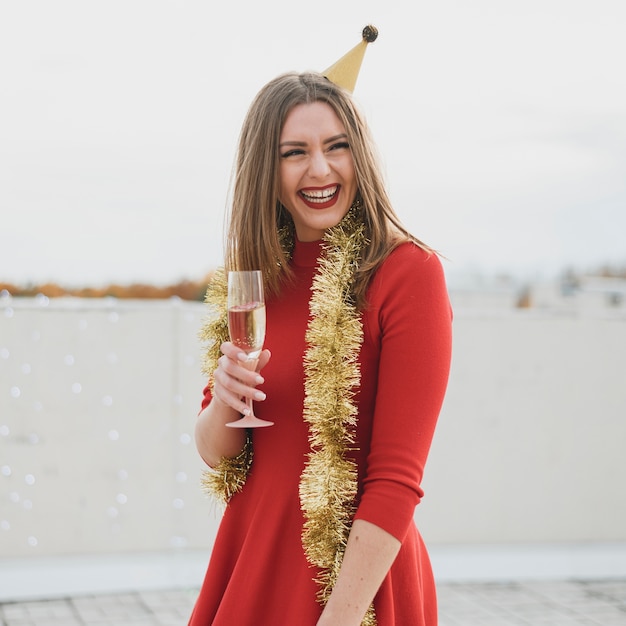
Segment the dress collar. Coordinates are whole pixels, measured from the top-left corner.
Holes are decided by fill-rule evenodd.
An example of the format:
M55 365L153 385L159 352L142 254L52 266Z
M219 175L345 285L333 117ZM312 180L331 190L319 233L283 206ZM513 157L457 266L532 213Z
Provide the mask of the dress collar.
M297 237L292 254L292 262L295 267L315 267L321 254L322 240L307 242L298 241Z

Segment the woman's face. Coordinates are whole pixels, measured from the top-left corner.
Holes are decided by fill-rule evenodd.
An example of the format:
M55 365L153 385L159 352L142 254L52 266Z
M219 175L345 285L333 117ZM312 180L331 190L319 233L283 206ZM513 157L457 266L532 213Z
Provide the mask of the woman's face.
M345 128L331 107L322 101L297 105L287 115L280 137L280 201L293 218L297 236L300 241L314 241L322 238L325 230L338 224L348 211L356 195L357 187L352 155Z

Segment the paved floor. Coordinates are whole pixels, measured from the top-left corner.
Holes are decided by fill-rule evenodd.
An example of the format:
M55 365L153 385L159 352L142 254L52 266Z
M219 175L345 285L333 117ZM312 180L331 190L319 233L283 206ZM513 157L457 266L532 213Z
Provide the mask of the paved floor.
M626 626L626 580L598 582L549 582L446 584L439 586L440 613L440 626L520 626L524 625L543 626Z
M449 583L439 584L440 612L440 626L626 626L626 579L617 581L563 582ZM195 598L197 590L171 590L167 591L137 592L111 595L81 596L50 600L13 602L0 604L0 626L185 626ZM267 625L260 622L256 626L298 626L294 625Z

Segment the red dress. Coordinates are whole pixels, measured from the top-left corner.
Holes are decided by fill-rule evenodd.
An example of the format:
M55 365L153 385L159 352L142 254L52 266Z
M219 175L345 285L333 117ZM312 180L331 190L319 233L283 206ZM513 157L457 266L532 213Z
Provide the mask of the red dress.
M361 385L355 398L359 411L356 439L358 448L352 454L358 468L358 498L355 518L366 520L386 530L403 544L374 601L378 626L436 626L437 618L435 585L427 552L413 520L414 509L423 495L420 482L447 384L451 347L451 312L440 260L407 242L394 250L375 274L368 289L368 307L362 316L364 335L360 358ZM253 430L254 461L243 491L230 499L215 541L207 573L189 623L193 626L315 626L323 608L316 600L315 569L308 564L300 541L304 519L299 500L299 482L309 449L307 424L303 420L303 356L306 349L304 337L309 315L308 302L321 244L297 242L292 261L296 282L267 304L266 346L273 356L264 370L266 401L254 403L257 416L274 421L275 426ZM207 389L203 407L211 400Z

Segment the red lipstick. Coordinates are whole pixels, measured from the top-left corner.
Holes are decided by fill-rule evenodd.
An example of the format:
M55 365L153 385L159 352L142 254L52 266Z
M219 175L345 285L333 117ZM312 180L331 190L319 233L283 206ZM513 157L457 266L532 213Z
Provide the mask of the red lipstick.
M325 209L334 206L339 199L340 185L336 184L332 184L324 187L306 188L299 190L298 194L306 206L312 209Z

